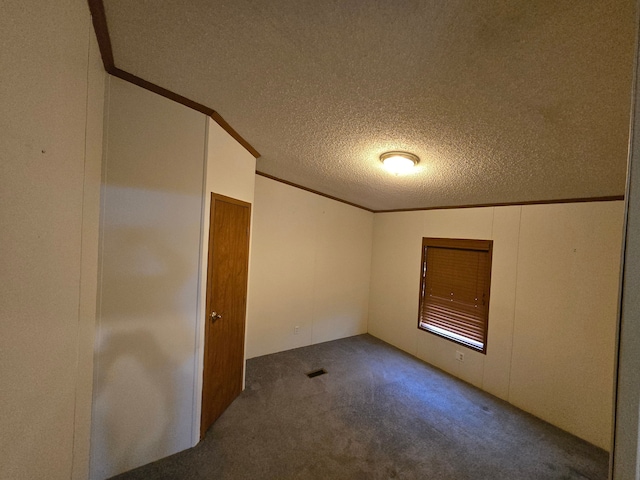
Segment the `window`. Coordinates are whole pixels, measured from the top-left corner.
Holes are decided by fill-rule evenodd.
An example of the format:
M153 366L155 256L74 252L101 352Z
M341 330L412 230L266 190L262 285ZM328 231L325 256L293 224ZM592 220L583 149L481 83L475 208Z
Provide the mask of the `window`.
M486 354L492 247L494 241L432 238L423 238L421 272L419 322L418 328Z

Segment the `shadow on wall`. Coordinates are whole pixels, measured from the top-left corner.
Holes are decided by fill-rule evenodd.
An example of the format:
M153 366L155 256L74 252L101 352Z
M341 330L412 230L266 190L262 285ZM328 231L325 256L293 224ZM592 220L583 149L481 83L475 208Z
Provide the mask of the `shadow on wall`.
M187 253L181 244L182 238L175 232L158 231L154 228L144 228L129 227L110 230L105 236L101 316L103 325L130 321L132 315L164 315L168 312L177 312L187 308L193 308L197 299L198 249Z
M99 351L102 377L95 393L94 413L94 448L98 456L98 461L106 475L131 469L140 465L140 460L156 456L156 452L170 451L171 445L170 433L175 429L172 412L176 407L175 382L175 364L159 345L153 335L143 328L131 331L112 334L104 340L105 348Z
M196 331L199 246L180 243L181 228L176 232L151 228L120 227L105 227L98 343L95 348L96 372L94 392L92 447L92 478L104 478L128 470L191 446L194 377L195 335Z

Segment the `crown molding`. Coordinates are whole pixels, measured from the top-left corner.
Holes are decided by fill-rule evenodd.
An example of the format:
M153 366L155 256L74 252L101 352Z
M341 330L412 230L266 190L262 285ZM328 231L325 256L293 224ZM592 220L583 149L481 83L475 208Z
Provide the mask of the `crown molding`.
M260 158L260 153L234 129L224 119L220 114L213 109L148 81L116 67L106 17L103 0L88 0L89 7L96 36L105 71L111 75L133 84L209 116L256 158Z

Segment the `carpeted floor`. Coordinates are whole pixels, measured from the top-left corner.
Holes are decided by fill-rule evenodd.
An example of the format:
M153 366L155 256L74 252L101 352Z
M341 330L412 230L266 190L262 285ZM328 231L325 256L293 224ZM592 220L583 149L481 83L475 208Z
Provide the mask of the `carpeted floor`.
M150 479L369 479L499 480L606 479L608 460L606 452L527 414L368 335L362 335L252 359L247 362L246 389L209 430L205 439L196 447L116 477L121 480ZM309 379L306 373L323 367L329 373Z

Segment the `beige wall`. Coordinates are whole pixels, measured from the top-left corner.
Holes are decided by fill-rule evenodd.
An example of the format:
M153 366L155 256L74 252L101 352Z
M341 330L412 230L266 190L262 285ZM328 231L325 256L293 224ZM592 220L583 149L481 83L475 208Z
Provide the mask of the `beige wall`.
M195 347L199 292L206 125L206 117L202 114L114 77L110 77L106 105L105 152L103 177L98 325L95 352L95 374L91 458L92 478L105 478L193 446L193 414L197 364Z
M619 261L622 227L622 202L589 203L462 209L380 214L375 215L370 305L369 333L391 343L452 374L603 448L610 449L611 392L614 360ZM420 252L423 237L494 239L490 312L487 355L483 355L417 329ZM455 359L455 351L465 352L464 363Z
M86 478L88 463L88 440L92 374L92 354L95 314L97 241L104 76L86 2L77 0L64 3L23 0L2 2L0 21L0 106L0 205L0 378L0 478L22 479L45 478L55 479Z
M250 285L247 331L247 358L332 340L367 332L367 326L373 214L369 212L302 190L257 175L256 180ZM293 330L299 326L298 334Z
M228 133L213 120L208 119L207 160L207 176L206 180L207 204L211 192L230 197L250 203L254 201L256 159ZM209 219L208 213L205 217L207 223Z
M207 119L207 142L206 176L204 189L201 246L201 255L202 259L200 273L200 300L198 305L197 354L196 376L194 401L193 434L193 445L199 441L202 392L204 345L204 322L208 317L205 311L207 279L207 266L210 219L211 193L223 195L252 204L252 216L253 214L255 171L256 159L220 126L211 119ZM249 274L251 274L251 246L250 257ZM254 237L251 231L250 243Z
M610 450L613 377L619 272L623 215L623 202L605 203L527 206L522 209L517 270L516 303L509 398L510 402L605 449Z
M252 203L255 177L255 159L222 128L202 114L111 76L107 98L106 149L103 175L99 327L97 336L92 439L92 478L105 478L193 446L199 439L206 269L211 191Z

